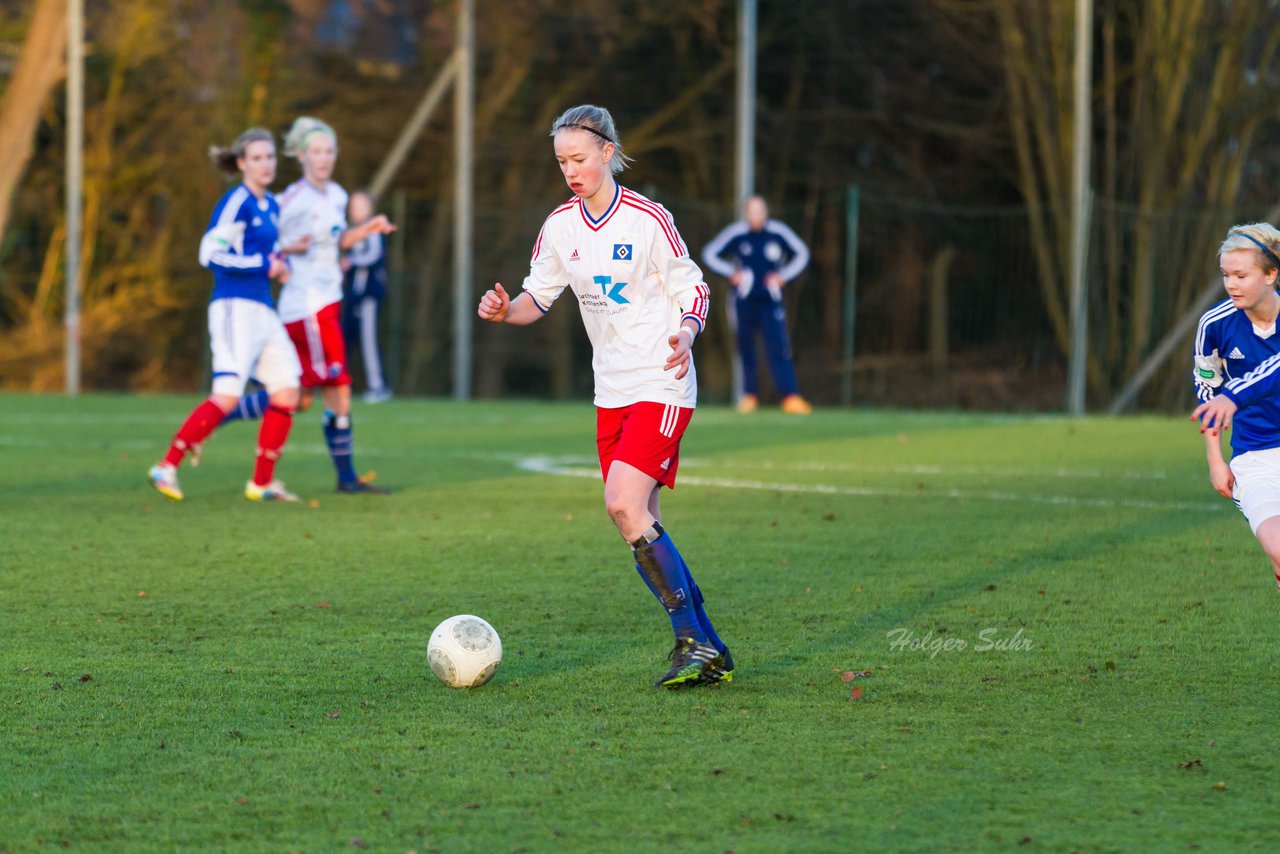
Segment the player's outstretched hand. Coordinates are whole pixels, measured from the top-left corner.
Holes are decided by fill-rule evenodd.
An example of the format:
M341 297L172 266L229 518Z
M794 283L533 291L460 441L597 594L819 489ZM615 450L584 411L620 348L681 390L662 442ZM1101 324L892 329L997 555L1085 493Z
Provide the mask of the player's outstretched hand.
M482 319L499 324L504 321L510 309L511 300L501 283L495 283L494 287L486 292L481 298L478 308L478 316Z
M669 337L668 342L672 350L664 366L665 371L676 369L675 379L682 379L687 375L691 362L691 349L693 336L691 331L686 334L682 334L689 329L682 326L680 330Z
M1217 436L1219 431L1230 431L1233 416L1239 407L1227 396L1219 394L1208 401L1199 405L1191 414L1190 420L1200 421L1202 433L1208 432L1213 436Z
M382 214L378 214L369 220L367 233L377 233L385 235L390 234L396 231L397 227L389 221L386 215Z

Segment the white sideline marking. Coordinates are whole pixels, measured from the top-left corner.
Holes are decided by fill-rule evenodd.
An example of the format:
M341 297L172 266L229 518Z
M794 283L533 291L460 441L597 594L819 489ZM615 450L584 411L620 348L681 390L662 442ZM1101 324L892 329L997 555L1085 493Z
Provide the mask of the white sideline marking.
M718 469L731 468L744 468L754 470L782 470L828 472L916 474L1023 477L1033 476L1040 477L1101 479L1168 480L1168 473L1157 470L1127 470L1080 469L1061 467L1041 469L1017 467L973 466L957 466L928 464L888 465L818 462L776 462L770 461L689 459L681 461L682 466L691 467L713 466Z
M1159 501L1136 499L1087 498L1069 496L1032 495L995 491L969 491L949 489L944 491L922 491L911 489L891 489L825 484L806 484L692 476L680 477L681 484L697 486L807 494L842 495L866 497L919 498L975 500L1045 504L1061 506L1105 507L1170 510L1219 511L1229 508L1226 503ZM518 461L522 470L568 477L599 478L599 470L595 468L580 468L564 466L547 457L530 457Z
M1231 507L1225 501L1220 503L1043 495L993 491L891 489L819 483L812 484L684 475L679 480L684 485L803 494L843 495L861 497L916 498L1018 502L1064 506L1202 511L1217 512ZM1007 468L912 466L868 467L842 464L691 460L681 460L685 468L714 467L741 467L756 470L783 470L833 472L887 472L913 474L960 475L1050 476L1100 478L1113 475L1126 479L1167 479L1166 473L1072 471L1067 469L1034 470ZM373 449L366 452L370 457L449 458L511 464L522 470L564 477L598 479L600 475L593 458L581 456L549 457L496 452L439 451L430 449L398 450ZM106 450L152 450L162 454L164 442L130 439L55 440L26 436L0 435L0 446L13 448L94 447ZM287 451L296 454L328 456L328 448L322 444L290 442Z

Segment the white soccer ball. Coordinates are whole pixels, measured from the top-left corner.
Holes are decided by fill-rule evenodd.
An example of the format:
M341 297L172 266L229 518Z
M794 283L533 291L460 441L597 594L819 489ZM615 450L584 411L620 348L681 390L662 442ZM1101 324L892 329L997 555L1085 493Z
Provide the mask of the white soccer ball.
M447 685L457 688L478 687L489 681L500 666L502 658L502 645L498 634L490 624L477 616L464 614L447 618L434 629L428 644L428 656L430 667L437 677Z

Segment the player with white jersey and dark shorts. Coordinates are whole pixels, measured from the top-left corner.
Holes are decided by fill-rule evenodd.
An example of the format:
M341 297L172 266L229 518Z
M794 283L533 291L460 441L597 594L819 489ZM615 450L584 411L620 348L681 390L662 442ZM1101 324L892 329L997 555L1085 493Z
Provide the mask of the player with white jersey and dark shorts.
M1200 421L1205 440L1211 485L1219 494L1236 501L1272 564L1276 580L1280 586L1280 336L1276 321L1280 313L1280 296L1276 289L1280 266L1280 232L1268 223L1233 226L1219 249L1219 263L1228 299L1209 309L1200 320L1194 345L1194 382L1199 404L1190 418ZM1232 457L1229 464L1224 460L1219 433L1230 430Z
M214 287L207 313L212 353L212 387L210 396L193 410L174 437L165 458L149 470L149 483L163 495L178 502L184 498L175 471L185 456L199 447L240 400L251 375L265 386L266 401L259 435L254 476L244 487L247 499L297 501L274 476L275 465L289 432L299 399L299 360L274 308L270 280L288 280L288 267L278 253L278 204L267 189L276 174L276 154L273 136L267 130L251 129L240 135L229 149L214 148L210 154L223 172L242 175L242 182L227 192L216 206L199 248L199 262L214 273Z
M279 312L301 361L305 408L314 389L319 388L325 402L324 435L337 475L337 491L344 493L386 493L357 475L353 459L350 378L343 335L341 314L343 273L340 254L372 234L389 234L396 229L383 214L375 216L358 226L349 228L346 218L348 193L331 178L337 154L336 135L330 126L312 117L297 118L286 137L285 152L299 160L305 175L281 194L281 245L290 258L291 274L280 295Z
M637 571L669 615L676 640L667 672L654 686L676 688L732 681L734 661L706 615L700 590L660 518L660 487L674 488L681 440L696 406L697 387L691 347L705 325L710 292L668 212L660 205L616 183L613 174L625 168L626 160L610 113L599 106L583 105L566 110L552 125L555 156L574 198L556 208L545 221L533 249L530 272L514 300L499 283L483 295L477 313L486 321L526 326L544 316L567 286L574 292L593 351L598 448L607 511L624 540L631 546Z

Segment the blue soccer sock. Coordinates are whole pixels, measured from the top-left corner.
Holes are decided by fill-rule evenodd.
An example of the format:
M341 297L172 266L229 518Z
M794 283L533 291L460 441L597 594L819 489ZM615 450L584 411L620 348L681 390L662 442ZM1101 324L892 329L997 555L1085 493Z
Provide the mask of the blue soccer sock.
M718 651L723 652L727 649L727 645L723 642L716 632L703 607L704 599L700 589L689 575L688 580L693 592L693 607L698 621L709 642L715 646ZM685 564L686 574L689 568Z
M353 441L351 417L347 414L342 417L326 410L324 418L324 436L340 483L353 483L358 480L353 461Z
M633 545L637 570L651 591L668 612L676 638L692 638L701 644L709 641L696 612L689 578L675 544L659 523L655 522Z
M237 405L224 416L221 424L226 424L240 420L260 420L265 413L269 404L269 394L264 388L242 396Z

